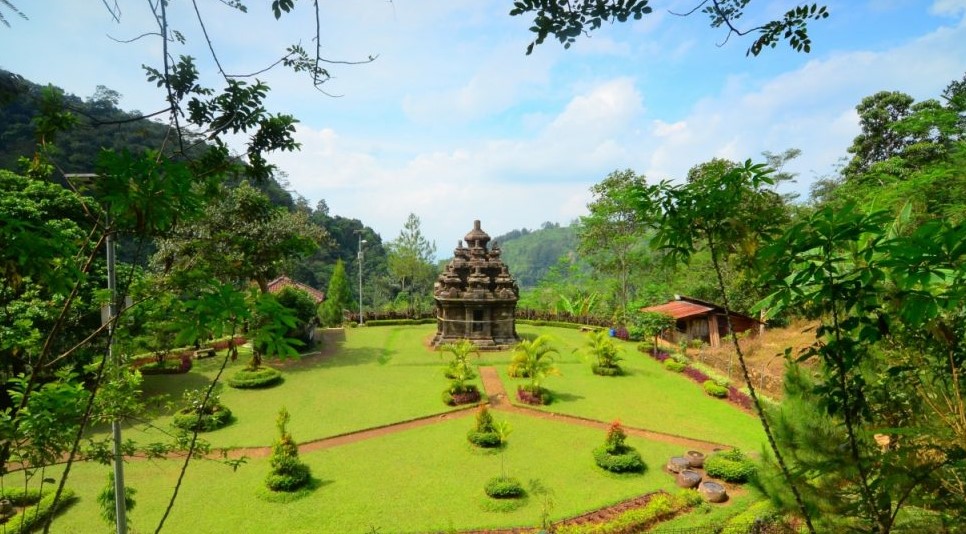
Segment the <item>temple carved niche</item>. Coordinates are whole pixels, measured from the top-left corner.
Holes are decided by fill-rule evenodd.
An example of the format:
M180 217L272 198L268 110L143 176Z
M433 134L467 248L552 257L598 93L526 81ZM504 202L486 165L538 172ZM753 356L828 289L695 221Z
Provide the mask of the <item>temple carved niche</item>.
M451 262L447 265L434 284L434 297L436 308L438 329L433 341L434 346L454 342L460 339L468 339L481 349L502 350L518 342L514 319L519 290L517 285L501 258L501 251L496 243L488 250L490 236L481 229L480 220L475 220L473 229L458 244Z

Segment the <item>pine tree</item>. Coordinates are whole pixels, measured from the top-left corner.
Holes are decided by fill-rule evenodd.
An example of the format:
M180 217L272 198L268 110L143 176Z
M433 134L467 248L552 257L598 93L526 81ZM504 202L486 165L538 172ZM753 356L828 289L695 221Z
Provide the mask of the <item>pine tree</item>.
M351 298L349 283L344 264L342 260L338 260L329 283L325 301L322 307L321 319L324 326L339 326L343 321L343 310L348 308Z

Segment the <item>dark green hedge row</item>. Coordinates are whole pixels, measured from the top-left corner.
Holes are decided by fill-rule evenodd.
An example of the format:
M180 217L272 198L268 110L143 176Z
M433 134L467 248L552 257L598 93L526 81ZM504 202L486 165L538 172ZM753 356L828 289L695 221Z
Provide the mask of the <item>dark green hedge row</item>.
M5 532L11 534L26 534L40 527L51 515L71 504L76 500L76 495L72 490L65 488L62 492L55 508L54 506L55 490L47 491L38 501L39 492L32 494L32 499L17 505L22 506L36 501L36 505L30 506L10 517L5 524ZM4 496L12 501L11 492L5 491Z
M523 324L537 326L547 326L574 329L579 329L584 328L592 330L597 330L603 327L590 326L577 323L564 322L560 321L540 320L516 319L516 324Z
M408 325L413 325L436 324L437 320L434 318L423 318L421 319L394 319L372 320L363 323L367 326L385 326Z
M271 387L281 382L282 378L281 372L273 368L264 366L254 370L246 368L238 371L228 381L228 386L239 389L251 389Z

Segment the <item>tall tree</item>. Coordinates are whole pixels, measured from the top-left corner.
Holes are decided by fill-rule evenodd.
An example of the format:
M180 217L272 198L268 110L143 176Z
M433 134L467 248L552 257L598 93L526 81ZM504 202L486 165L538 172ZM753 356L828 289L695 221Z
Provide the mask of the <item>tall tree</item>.
M616 278L616 315L621 323L625 321L631 292L630 275L636 260L646 249L641 246L645 229L643 220L634 206L632 192L645 186L645 178L629 169L612 172L601 182L590 188L595 198L587 205L590 215L581 218L578 233L578 250L596 270Z
M243 182L239 187L225 190L219 201L207 206L205 218L179 225L172 237L162 240L155 261L169 269L176 267L182 270L199 269L212 275L223 281L231 281L240 283L255 282L263 292L268 292L268 282L279 274L288 261L308 254L315 250L325 235L323 230L309 222L305 212L291 212L273 205L266 195Z
M419 219L415 214L411 213L408 217L398 237L389 243L388 266L391 275L399 285L400 293L407 298L408 310L410 314L415 313L419 308L423 299L427 296L437 273L435 262L436 244L431 242L422 234Z
M330 327L342 324L343 320L343 311L350 306L352 297L350 290L350 286L343 261L339 259L336 264L329 282L327 291L325 295L326 299L322 306L322 311L321 315L323 324Z

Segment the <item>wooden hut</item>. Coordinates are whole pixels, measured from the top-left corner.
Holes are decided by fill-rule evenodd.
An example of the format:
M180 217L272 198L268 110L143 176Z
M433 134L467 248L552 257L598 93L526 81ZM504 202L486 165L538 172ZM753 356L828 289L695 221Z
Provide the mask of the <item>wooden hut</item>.
M698 339L714 347L719 346L722 338L729 335L727 318L724 308L716 304L689 297L676 295L675 299L664 304L644 308L640 311L661 313L671 316L676 320L675 331L661 336L675 343L685 340L689 341ZM737 334L751 330L752 335L757 334L761 322L756 319L746 315L731 311L730 315L732 327Z

